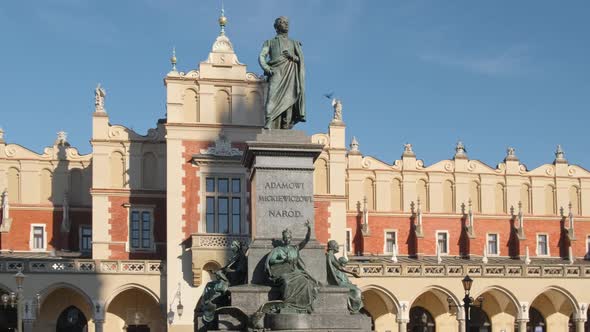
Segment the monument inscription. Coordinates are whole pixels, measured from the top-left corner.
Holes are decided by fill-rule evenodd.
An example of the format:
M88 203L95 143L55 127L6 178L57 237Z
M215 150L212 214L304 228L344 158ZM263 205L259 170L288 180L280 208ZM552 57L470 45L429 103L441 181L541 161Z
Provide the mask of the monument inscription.
M267 232L271 227L275 230L290 227L294 229L295 237L302 238L304 229L303 225L306 220L313 220L313 199L313 190L309 175L297 171L289 170L276 170L270 174L265 171L259 171L258 176L256 200L257 202L257 216L268 221L271 226L256 230L258 234L267 238L272 237L276 237L276 233Z

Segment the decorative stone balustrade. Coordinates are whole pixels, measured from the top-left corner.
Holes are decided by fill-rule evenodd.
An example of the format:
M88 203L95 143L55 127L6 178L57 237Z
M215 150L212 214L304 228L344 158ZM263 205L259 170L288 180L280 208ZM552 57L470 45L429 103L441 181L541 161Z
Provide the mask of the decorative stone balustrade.
M232 242L235 240L241 241L243 244L248 245L250 241L250 236L248 235L217 234L192 234L192 248L215 249L229 249Z
M129 261L113 260L89 260L85 259L65 260L40 260L18 259L8 259L6 260L0 260L0 273L5 272L16 272L22 268L23 273L80 273L99 274L103 273L114 274L154 274L158 275L162 273L165 267L164 262L160 261L128 260Z
M590 265L583 264L575 265L501 265L477 264L450 265L435 265L415 263L408 264L361 262L356 262L352 261L347 264L348 269L357 273L364 277L454 277L463 276L467 274L471 276L491 277L558 278L590 278Z

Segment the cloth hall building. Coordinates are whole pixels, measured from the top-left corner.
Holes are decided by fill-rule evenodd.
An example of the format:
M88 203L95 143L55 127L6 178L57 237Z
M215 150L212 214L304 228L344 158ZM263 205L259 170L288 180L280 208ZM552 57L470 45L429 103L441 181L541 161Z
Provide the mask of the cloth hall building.
M20 269L26 276L20 292L24 331L57 331L67 328L92 331L192 331L204 285L213 277L211 272L226 264L232 240L249 241L251 211L248 175L240 162L246 141L253 140L263 127L266 81L240 63L228 37L223 33L217 37L207 58L191 71L181 72L174 67L163 80L166 91L166 116L144 135L109 121L109 110L105 91L98 86L92 120L91 154L81 155L62 132L41 154L9 141L10 129L0 132L0 190L2 194L0 233L0 293L18 292L14 276ZM355 137L348 143L341 102L335 101L334 119L326 125L326 132L313 134L312 141L325 146L314 166L315 235L323 244L335 238L349 260L348 267L361 275L353 281L363 290L364 312L371 317L376 331L464 331L461 279L467 274L475 280L471 294L484 302L472 311L471 321L479 327L473 331L590 331L588 320L590 265L586 259L590 248L590 171L568 162L561 148L542 166L527 170L512 148L495 168L470 158L460 142L448 159L426 166L408 144L400 150L401 158L390 164L365 154ZM0 307L0 330L16 326L17 311L10 304Z

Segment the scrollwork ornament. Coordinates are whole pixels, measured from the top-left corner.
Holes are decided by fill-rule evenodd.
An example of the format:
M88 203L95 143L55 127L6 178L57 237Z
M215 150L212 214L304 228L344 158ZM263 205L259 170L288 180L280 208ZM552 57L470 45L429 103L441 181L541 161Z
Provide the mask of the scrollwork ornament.
M370 167L372 162L371 161L369 158L365 157L364 159L363 157L362 164L363 168L368 168Z
M505 172L506 168L506 164L504 163L499 163L497 166L496 170L494 170L498 173L502 173Z
M519 173L521 174L525 174L527 171L526 166L522 164L520 164L519 167Z
M424 167L424 161L422 160L417 160L416 163L416 168L419 169L423 169Z
M12 146L10 146L6 148L5 152L7 157L14 157L16 154L16 147Z
M445 162L444 168L446 171L451 172L453 171L453 164L451 162L447 162L446 164Z
M471 172L475 171L477 167L477 163L476 163L473 161L469 161L468 166L467 164L467 169Z
M573 167L569 167L568 170L568 175L570 176L574 176L576 173L576 169Z
M547 167L546 171L545 171L547 175L552 176L554 174L554 170L553 167Z
M394 164L392 165L396 168L400 168L402 165L402 161L400 160L395 160Z

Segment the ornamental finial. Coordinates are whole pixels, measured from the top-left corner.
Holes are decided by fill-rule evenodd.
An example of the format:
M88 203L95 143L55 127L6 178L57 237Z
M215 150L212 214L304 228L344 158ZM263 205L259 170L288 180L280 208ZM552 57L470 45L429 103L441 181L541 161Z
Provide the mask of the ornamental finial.
M172 54L170 61L172 65L172 71L177 71L176 67L177 61L175 47L173 47Z
M220 27L221 28L220 35L225 35L225 27L227 23L228 20L226 16L225 18L224 11L224 7L223 2L222 0L221 13L221 14L218 20Z

